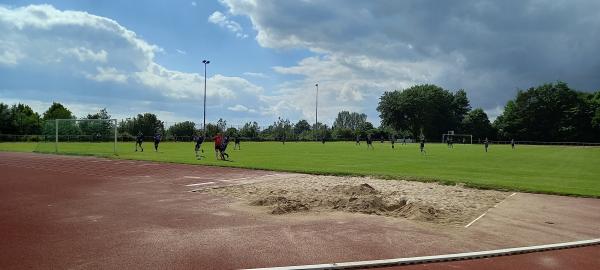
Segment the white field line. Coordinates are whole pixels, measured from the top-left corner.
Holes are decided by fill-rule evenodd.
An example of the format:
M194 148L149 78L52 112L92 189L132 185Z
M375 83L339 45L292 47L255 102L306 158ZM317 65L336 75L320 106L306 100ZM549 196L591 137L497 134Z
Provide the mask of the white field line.
M233 182L237 181L244 180L252 178L266 177L273 176L278 176L283 174L266 174L268 175L257 176L253 176L245 177L230 179L222 179L218 181L227 182Z
M195 179L202 179L202 177L196 176L184 176L184 178Z
M490 209L495 208L503 202L510 197L514 196L517 193L512 193L512 194L508 196L503 200L495 205L491 208L487 210L482 214L478 217L465 226L465 228L467 228L473 224L478 220L484 216L488 213Z
M378 267L404 265L450 261L476 259L527 253L587 246L596 245L600 244L600 238L594 239L571 242L543 245L524 247L502 249L463 253L459 253L442 255L405 258L388 259L384 260L360 261L311 265L287 266L283 267L257 268L252 270L298 270L302 269L309 270L344 269L361 268L359 269Z
M216 183L214 182L205 182L203 183L199 183L184 185L188 187L198 186L207 185L208 185Z

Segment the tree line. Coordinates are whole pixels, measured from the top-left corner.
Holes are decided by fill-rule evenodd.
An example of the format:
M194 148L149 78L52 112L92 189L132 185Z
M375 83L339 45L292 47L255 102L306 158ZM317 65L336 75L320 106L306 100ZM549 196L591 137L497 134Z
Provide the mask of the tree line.
M224 118L206 125L206 135L210 138L219 133L251 140L309 141L314 140L354 140L357 136L363 139L367 136L372 136L373 140L399 138L415 138L424 137L431 141L440 141L442 134L452 130L456 133L473 135L474 139L548 141L577 141L600 142L600 91L588 93L571 89L566 83L556 82L518 91L514 99L507 102L503 113L492 123L483 109L471 107L470 102L464 90L452 91L430 84L416 85L406 89L383 92L377 107L382 124L376 128L367 119L367 115L363 113L344 111L339 112L331 126L321 123L311 124L306 120L302 119L294 123L287 119L279 118L271 124L261 127L254 120L238 127L231 127ZM25 104L8 105L0 102L0 134L27 135L37 134L53 136L56 130L54 119L111 119L106 109L78 118L62 104L55 102L41 115ZM190 121L181 122L168 126L153 113L143 113L119 121L117 127L120 138L131 139L140 132L147 136L152 136L157 133L163 135L165 139L182 140L190 140L193 136L204 134L202 126ZM114 125L109 122L64 122L59 125L59 133L71 135L95 135L108 138L112 136Z
M472 109L466 94L463 90L459 90L454 93L435 85L427 84L414 86L406 89L386 92L381 96L377 109L380 114L383 125L389 126L396 130L404 130L413 137L423 136L431 140L438 140L443 133L452 130L456 133L472 134L475 139L481 139L531 141L551 141L561 142L571 141L600 142L600 91L591 93L583 92L572 89L564 82L545 84L525 90L519 90L515 98L507 102L503 112L492 124L483 109L479 108Z

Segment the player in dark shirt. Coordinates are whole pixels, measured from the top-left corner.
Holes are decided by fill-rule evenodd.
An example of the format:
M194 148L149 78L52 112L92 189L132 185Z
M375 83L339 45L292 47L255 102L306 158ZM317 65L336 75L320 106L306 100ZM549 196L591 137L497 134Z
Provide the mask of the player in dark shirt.
M451 136L449 136L447 140L447 144L448 148L453 148L453 137Z
M355 145L360 145L360 137L358 134L356 137L356 141Z
M234 151L237 147L238 150L241 150L240 145L240 143L241 141L239 136L236 136L235 138Z
M156 133L153 138L154 142L155 153L156 152L158 151L158 147L161 140L161 135L158 133Z
M135 150L137 153L138 149L138 144L141 149L141 152L143 152L143 148L142 145L144 137L142 133L143 132L139 132L137 136L136 137L136 143L135 147L136 146Z
M196 158L198 159L202 158L201 157L198 152L199 151L204 152L201 148L201 146L204 140L204 137L199 135L194 137L195 145L195 150Z
M484 141L485 152L487 153L488 151L489 144L487 136Z
M395 136L393 135L392 134L390 140L391 142L391 146L393 150L394 148L395 140Z
M226 148L227 148L229 141L229 136L225 136L221 144L220 151L221 159L224 160L228 160L229 156L226 152Z
M325 144L326 139L325 136L322 136L322 144Z
M515 144L514 139L511 139L511 145L512 149L515 149Z
M425 145L425 140L423 137L420 142L420 151L422 154L426 154Z
M374 148L372 144L372 140L371 135L367 135L367 145L368 149L370 147L371 149L375 149Z

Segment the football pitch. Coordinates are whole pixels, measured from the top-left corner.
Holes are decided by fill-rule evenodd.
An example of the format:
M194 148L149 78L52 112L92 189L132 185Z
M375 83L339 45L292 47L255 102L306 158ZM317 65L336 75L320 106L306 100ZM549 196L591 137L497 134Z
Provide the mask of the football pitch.
M204 157L200 160L195 159L194 144L190 142L164 142L160 144L159 151L155 153L152 143L144 143L145 152L134 152L134 142L117 143L118 156L113 156L113 143L59 143L60 154L89 155L113 158L223 166L319 174L373 176L390 179L400 179L426 181L436 181L444 183L462 183L472 187L556 194L600 197L600 147L530 146L518 145L514 151L509 145L491 145L487 154L482 145L456 145L451 150L444 144L426 144L426 155L419 152L418 144L396 145L394 150L389 143L374 142L374 150L367 148L364 142L359 146L352 142L328 142L324 144L313 142L242 142L240 150L233 150L233 143L228 149L231 161L216 160L212 143L203 143ZM0 151L33 152L54 152L54 143L0 143Z

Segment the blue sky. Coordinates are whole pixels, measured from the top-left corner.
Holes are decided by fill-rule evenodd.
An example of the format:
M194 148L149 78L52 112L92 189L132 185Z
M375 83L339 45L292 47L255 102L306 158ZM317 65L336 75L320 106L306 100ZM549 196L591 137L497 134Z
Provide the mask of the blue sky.
M493 118L501 112L504 105L520 89L561 80L580 90L600 90L600 58L595 56L600 43L600 3L596 1L463 1L450 3L435 1L286 1L222 0L215 1L0 1L0 75L0 101L6 103L25 102L41 113L54 101L66 104L79 117L106 107L114 117L123 118L139 113L152 112L168 122L191 120L199 123L202 119L203 59L209 59L207 120L214 121L221 117L234 125L254 120L262 124L269 124L278 117L314 121L314 83L320 84L319 118L330 125L339 110L364 112L376 126L379 122L376 106L381 93L423 83L433 83L450 90L465 89L474 107L481 107Z

